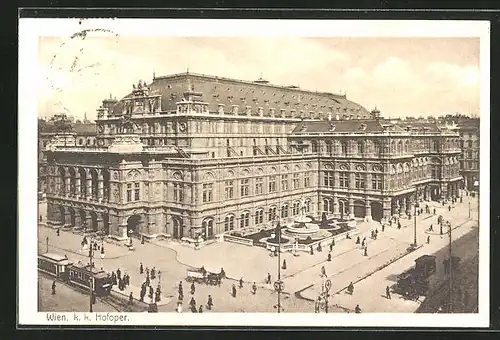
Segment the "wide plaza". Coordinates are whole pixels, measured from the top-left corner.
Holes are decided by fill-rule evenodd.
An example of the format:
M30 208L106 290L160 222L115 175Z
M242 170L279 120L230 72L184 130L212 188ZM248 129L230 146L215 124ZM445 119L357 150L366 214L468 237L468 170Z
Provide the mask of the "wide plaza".
M413 266L415 259L422 255L438 253L436 280L444 278L442 262L447 252L439 251L448 246L448 235L439 235L437 220L439 214L452 225L452 238L456 240L467 234L478 231L478 198L464 195L462 203L442 205L438 202L423 202L430 206L430 213L424 213L416 217L416 235L414 235L414 218L401 220L400 230L395 224L385 227L383 233L379 222L357 222L357 234L351 238L338 240L332 250L332 262L326 261L329 250L326 246L321 253L315 250L313 254L299 251L298 256L289 252L281 253L281 263L264 248L225 242L218 242L197 249L177 241L134 242L135 250L131 251L125 246L113 243L104 243L105 258L95 257L95 265L111 272L118 269L129 274L131 283L122 293L127 297L131 291L137 299L145 275L138 274L140 264L150 269L154 267L162 273L151 285L162 284L162 299L159 303L159 312L174 312L179 298L177 292L179 281L183 284L185 294L183 303L185 311L190 298L194 297L198 306L207 302L208 295L212 296L214 304L213 312L276 312L277 295L272 284L266 284L265 279L269 273L274 283L279 269L286 260L286 269L281 269L281 277L284 282L284 291L281 295L281 302L284 312L314 312L314 302L320 294L326 278L332 281L329 312L352 312L358 303L363 312L414 312L422 301L409 301L395 294L390 300L385 297L385 287L395 284L397 275ZM40 203L42 222L38 227L39 253L48 251L68 256L73 261L88 262L88 252L81 249L82 235L67 231L61 231L58 237L54 229L45 227L44 204ZM218 272L223 268L227 276L220 287L197 284L194 295L189 294L190 284L185 280L187 268L202 267L209 271ZM470 242L455 250L462 257L472 256L477 252L478 242ZM79 306L60 307L66 304L72 304L73 299L65 299L53 305L58 309L71 310ZM367 255L355 241L358 235L367 240ZM240 278L244 281L243 288L238 288L236 298L230 295L233 283L238 287ZM355 284L354 295L346 294L344 289L351 281ZM407 254L407 249L416 237L419 248ZM378 229L377 240L370 239L370 232ZM251 293L251 287L254 281L258 288L256 294ZM321 266L325 266L326 277L321 277ZM427 231L431 223L435 227L434 232Z

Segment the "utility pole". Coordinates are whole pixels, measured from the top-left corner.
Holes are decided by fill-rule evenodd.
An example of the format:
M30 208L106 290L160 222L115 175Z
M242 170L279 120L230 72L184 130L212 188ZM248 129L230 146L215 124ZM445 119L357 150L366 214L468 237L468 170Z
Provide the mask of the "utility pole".
M278 281L280 285L281 286L281 263L280 259L281 247L281 226L279 221L277 233L278 239ZM280 313L281 307L281 302L280 297L281 299L281 287L280 288L279 286L278 293L278 301L277 305L278 313Z
M46 253L50 252L49 251L49 238L47 235L46 240Z
M470 220L471 216L471 210L470 199L468 203L469 211L469 216L468 216Z
M452 291L453 287L452 274L452 246L451 223L448 222L449 229L448 234L449 232L449 308L448 312L452 314Z
M414 247L418 246L417 245L417 209L419 206L417 200L417 198L415 196L414 213Z
M89 244L89 256L90 264L89 262L90 276L89 288L90 290L90 302L89 306L90 306L89 310L92 314L93 310L93 271L92 262L93 258L92 241L90 241Z

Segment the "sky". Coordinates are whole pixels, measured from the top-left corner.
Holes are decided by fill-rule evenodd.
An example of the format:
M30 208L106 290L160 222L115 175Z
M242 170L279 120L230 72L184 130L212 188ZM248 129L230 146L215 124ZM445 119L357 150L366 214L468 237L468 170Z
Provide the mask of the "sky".
M90 120L96 119L96 110L104 99L111 95L119 99L131 91L132 87L140 79L151 82L153 75L159 76L185 72L189 68L190 72L250 81L258 79L261 75L273 85L299 85L302 89L346 94L348 99L360 104L369 110L377 107L385 118L433 116L456 112L479 115L479 38L405 38L271 37L139 37L129 36L81 38L40 37L38 41L38 115L47 117L63 112L81 119L85 113Z

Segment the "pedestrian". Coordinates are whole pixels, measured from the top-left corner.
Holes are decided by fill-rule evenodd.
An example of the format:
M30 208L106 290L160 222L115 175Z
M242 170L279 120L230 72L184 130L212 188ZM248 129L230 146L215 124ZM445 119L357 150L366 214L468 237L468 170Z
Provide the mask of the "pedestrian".
M252 294L255 295L257 290L257 285L256 287L255 281L252 286Z
M375 235L378 235L378 229L376 227L375 231Z
M141 244L144 244L145 243L144 236L141 236Z
M383 224L382 222L381 231L384 232L385 226L384 222Z
M60 228L57 228L56 231L56 235L59 236L60 236Z
M357 236L356 244L360 244L361 240L360 242L360 238L361 237Z
M146 280L145 283L146 281L146 286L150 286L150 280L149 276L146 276Z
M156 273L155 268L154 266L151 271L151 280L154 280L156 276L155 277Z
M427 244L430 244L430 235L428 235L427 238Z
M310 247L310 255L314 255L314 250L312 244Z
M436 208L433 209L433 213L435 216L436 212Z
M358 303L355 308L355 313L361 313L361 310Z
M149 295L150 299L153 299L154 294L154 290L152 286L150 286L149 289Z
M179 302L177 304L176 312L178 313L182 313L182 304L183 303Z
M235 299L236 295L236 287L233 283L232 288L232 295Z
M352 282L351 281L347 288L348 293L352 295L354 290L354 286Z
M365 247L364 250L364 256L368 256L367 249L367 247Z
M210 310L211 310L213 305L213 301L211 295L209 295L208 298L207 305L207 309Z
M144 300L144 298L146 294L146 287L144 283L143 283L141 287L140 297L140 301L143 302Z
M221 266L220 277L222 278L226 278L226 274L223 268Z
M443 206L445 206L445 200L443 198L442 205Z
M443 228L441 224L440 226L440 236L444 235L443 234Z
M461 195L460 199L460 203L463 203L463 199Z
M192 297L189 304L191 306L196 306L196 302L194 298L195 297Z
M121 278L121 272L119 268L118 268L116 272L118 280L122 279Z
M433 231L433 226L431 223L429 230L429 231Z
M389 225L392 226L392 217L389 221Z
M361 244L361 247L364 248L365 246L365 240L364 238Z
M56 281L54 280L52 284L52 295L55 295L56 293Z
M183 292L181 292L183 291L179 292L178 300L181 301L183 300Z
M315 313L319 313L320 311L320 309L321 297L317 297L319 298L315 301Z
M401 224L398 220L398 224L397 228L400 229L401 229Z
M286 261L284 258L282 268L284 270L288 269L287 268Z
M269 272L267 275L266 283L270 284L271 282L271 275Z
M198 313L203 313L203 309L202 305L200 305L198 311Z
M322 252L322 248L321 243L318 243L317 250L318 252Z
M150 271L148 267L146 267L146 276L149 277L150 275Z
M113 271L111 274L112 284L116 286L117 284L117 278L115 273Z
M387 299L391 299L390 288L388 285L386 288L386 297Z
M328 253L327 260L329 262L331 262L331 253Z
M157 289L155 292L155 302L157 303L161 301L161 292Z
M347 231L346 235L346 239L351 239L350 235Z
M131 305L133 304L133 293L131 292L130 291L129 300L128 304Z
M326 270L324 266L322 266L321 269L321 277L327 277L326 272Z
M448 209L450 212L451 210L451 206L449 204Z
M104 259L105 255L104 246L102 246L100 251L100 255L101 259Z
M194 295L195 291L195 285L194 281L191 285L191 290L190 291L191 295Z

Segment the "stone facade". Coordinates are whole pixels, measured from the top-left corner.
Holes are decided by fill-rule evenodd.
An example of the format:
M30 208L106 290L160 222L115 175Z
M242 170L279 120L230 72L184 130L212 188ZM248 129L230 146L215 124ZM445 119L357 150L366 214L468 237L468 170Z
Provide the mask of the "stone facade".
M320 216L324 213L338 217L362 217L379 219L410 210L415 199L438 199L457 194L459 141L457 133L440 129L436 125L400 126L383 121L378 110L370 112L342 96L273 86L261 80L253 83L184 74L154 79L150 85L141 82L121 101L105 100L98 110L96 147L83 149L76 141L73 145L56 145L55 138L47 153L48 185L48 221L50 225L92 229L122 240L131 234L152 237L162 235L178 238L202 236L209 238L230 230L249 227L267 228L277 215L286 220L299 215L300 200L305 199L308 215ZM219 97L234 97L236 93L246 96L247 106L236 100L231 104ZM274 109L269 107L273 94L281 97L273 102ZM299 113L306 107L311 109L311 113ZM356 112L360 115L347 114L343 112Z

